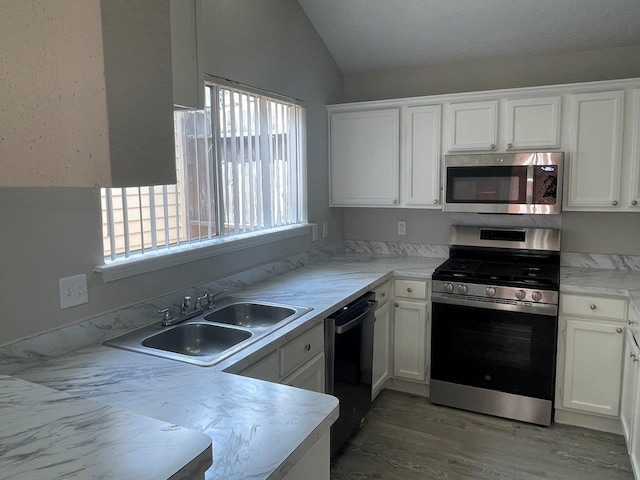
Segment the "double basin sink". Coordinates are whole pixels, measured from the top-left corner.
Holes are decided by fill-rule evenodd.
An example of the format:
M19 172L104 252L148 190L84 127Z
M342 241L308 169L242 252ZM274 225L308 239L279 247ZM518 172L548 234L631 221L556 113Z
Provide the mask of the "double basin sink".
M172 326L162 326L160 320L155 324L147 326L103 342L106 345L202 366L211 366L226 358L308 312L312 308L277 304L267 302L244 300L231 297L227 297L220 300L213 309L206 310L193 318Z

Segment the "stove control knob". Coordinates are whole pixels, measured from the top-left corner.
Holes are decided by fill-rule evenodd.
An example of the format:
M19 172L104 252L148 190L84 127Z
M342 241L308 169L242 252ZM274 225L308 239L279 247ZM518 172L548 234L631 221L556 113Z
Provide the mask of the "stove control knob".
M516 298L519 300L523 300L526 296L526 292L523 290L517 290L515 293Z
M489 297L494 297L496 294L496 289L493 287L487 287L486 290L486 295Z
M535 302L539 302L542 298L542 293L538 291L534 291L532 294L532 300Z
M449 293L453 293L454 289L454 285L451 283L445 283L443 287L445 291L445 292Z
M468 288L467 285L463 284L459 284L458 287L458 292L461 294L465 294L468 292Z

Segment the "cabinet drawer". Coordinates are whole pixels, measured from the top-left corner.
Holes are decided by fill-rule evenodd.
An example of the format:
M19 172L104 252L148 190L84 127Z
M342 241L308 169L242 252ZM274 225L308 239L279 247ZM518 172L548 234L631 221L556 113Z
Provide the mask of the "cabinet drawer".
M407 280L396 280L395 283L394 290L395 296L408 298L412 298L427 299L427 284L425 281Z
M250 366L241 372L239 374L248 377L273 382L278 382L279 378L278 354L277 349L259 361Z
M566 294L562 294L560 298L560 313L566 315L572 315L584 317L605 318L616 320L624 321L627 314L627 300L622 298L605 297L589 295Z
M375 300L378 302L378 306L380 306L387 302L390 298L391 294L391 283L388 281L384 283L373 289L375 296Z
M280 375L284 377L320 352L324 350L324 324L321 323L291 341L280 349Z

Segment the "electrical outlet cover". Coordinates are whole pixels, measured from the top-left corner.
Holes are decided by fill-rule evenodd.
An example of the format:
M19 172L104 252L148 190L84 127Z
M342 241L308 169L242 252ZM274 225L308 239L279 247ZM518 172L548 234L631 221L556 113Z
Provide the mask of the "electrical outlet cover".
M69 308L81 304L88 303L88 292L86 275L83 274L59 279L60 302L61 309Z

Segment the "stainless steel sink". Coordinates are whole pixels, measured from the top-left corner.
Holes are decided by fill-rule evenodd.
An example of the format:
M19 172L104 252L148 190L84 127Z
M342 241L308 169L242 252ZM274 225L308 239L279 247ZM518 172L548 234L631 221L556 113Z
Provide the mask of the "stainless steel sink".
M259 328L270 327L293 315L297 312L294 308L265 304L241 302L225 306L205 315L204 320L217 323L235 325L250 328Z
M178 325L151 336L142 341L143 346L190 356L206 356L218 354L230 348L251 337L253 333L248 330L197 322Z
M204 312L184 322L171 326L162 326L160 319L153 324L103 342L105 345L202 366L212 366L312 310L311 308L226 297L218 301L215 308Z

